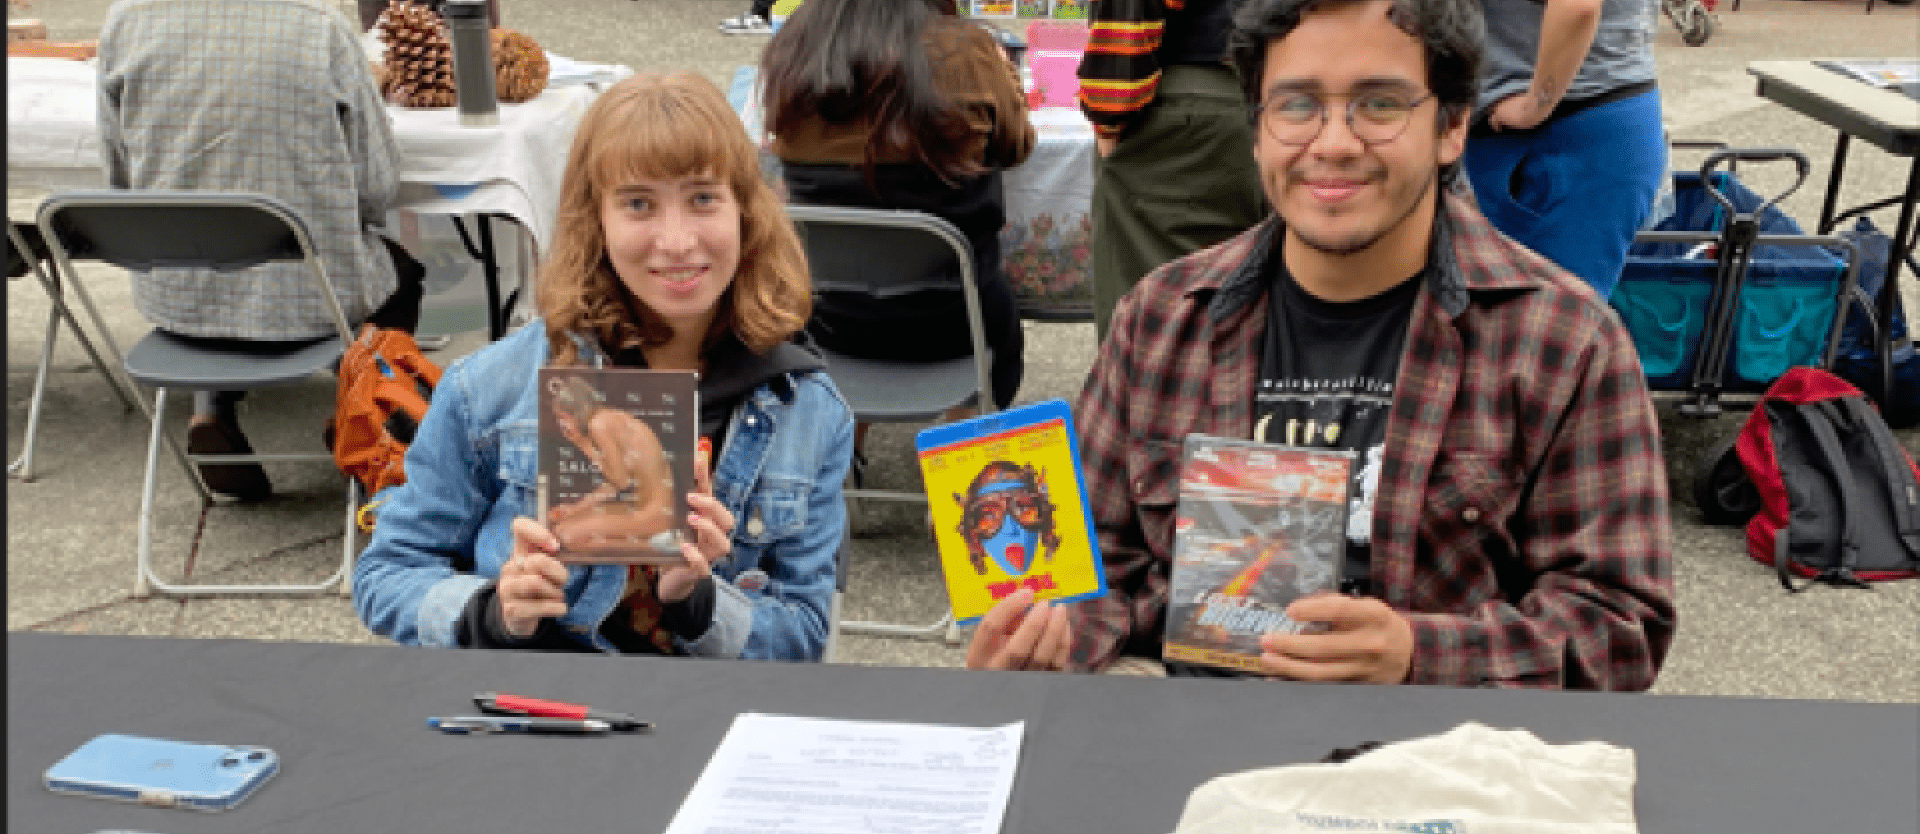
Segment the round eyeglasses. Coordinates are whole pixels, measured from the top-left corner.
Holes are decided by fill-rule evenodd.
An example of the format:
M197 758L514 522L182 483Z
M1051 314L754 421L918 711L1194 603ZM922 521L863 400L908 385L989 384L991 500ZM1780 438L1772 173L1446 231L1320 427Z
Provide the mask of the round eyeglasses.
M1345 120L1349 130L1363 145L1374 146L1393 142L1404 132L1415 109L1434 96L1430 93L1417 97L1397 92L1368 92L1349 98L1344 108ZM1257 117L1270 138L1284 145L1299 146L1311 144L1323 130L1327 120L1328 105L1318 97L1305 93L1287 93L1267 100L1256 108Z

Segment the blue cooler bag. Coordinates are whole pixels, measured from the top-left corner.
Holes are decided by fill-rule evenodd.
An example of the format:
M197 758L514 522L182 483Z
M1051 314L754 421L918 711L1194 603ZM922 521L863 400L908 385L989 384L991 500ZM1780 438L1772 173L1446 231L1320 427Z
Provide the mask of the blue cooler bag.
M1760 392L1795 365L1821 366L1836 316L1846 264L1829 250L1812 245L1757 244L1751 257L1735 320L1727 373L1722 382L1724 390ZM1717 246L1682 242L1638 242L1631 247L1618 285L1609 300L1634 339L1651 390L1689 390L1713 299ZM1675 213L1653 228L1657 231L1720 232L1727 221L1727 211L1702 185L1698 173L1683 172L1674 174ZM1724 171L1714 173L1716 187L1743 213L1756 210L1765 200ZM1772 205L1758 217L1761 235L1803 235L1798 223Z

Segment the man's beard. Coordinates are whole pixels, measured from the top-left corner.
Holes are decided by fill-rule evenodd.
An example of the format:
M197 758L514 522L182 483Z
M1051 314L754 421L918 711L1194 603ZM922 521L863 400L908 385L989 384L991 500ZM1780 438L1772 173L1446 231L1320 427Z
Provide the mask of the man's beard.
M1331 239L1314 235L1298 224L1290 224L1289 229L1300 242L1316 252L1331 256L1347 256L1368 250L1391 232L1397 229L1419 209L1426 195L1434 186L1438 176L1427 177L1420 190L1406 205L1401 214L1377 228L1359 231L1341 239ZM1304 184L1304 177L1290 175L1290 180L1297 184Z

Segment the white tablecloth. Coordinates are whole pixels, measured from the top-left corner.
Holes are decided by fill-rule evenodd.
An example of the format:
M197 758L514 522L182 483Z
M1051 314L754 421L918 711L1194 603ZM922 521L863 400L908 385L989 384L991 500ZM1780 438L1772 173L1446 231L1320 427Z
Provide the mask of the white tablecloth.
M7 143L9 187L34 186L55 190L104 187L96 119L97 96L94 67L90 62L45 58L7 58Z
M1040 139L1026 163L1008 170L1004 178L1008 221L1001 234L1004 269L1026 316L1038 318L1091 318L1091 224L1089 209L1092 195L1096 152L1092 127L1078 109L1043 108L1030 113Z
M596 84L553 85L529 103L501 105L499 126L462 127L453 108L429 109L388 108L402 153L401 187L396 210L446 214L485 212L510 214L544 246L552 227L566 155L575 127L599 92ZM97 98L94 69L90 62L37 58L8 58L8 185L54 190L104 187L96 120Z

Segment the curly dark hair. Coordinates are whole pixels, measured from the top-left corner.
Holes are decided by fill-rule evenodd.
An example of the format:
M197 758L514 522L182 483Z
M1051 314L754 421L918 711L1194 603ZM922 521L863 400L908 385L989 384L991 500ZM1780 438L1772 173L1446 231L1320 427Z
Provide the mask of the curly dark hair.
M1426 67L1426 83L1440 106L1442 131L1470 116L1476 100L1484 52L1484 20L1477 0L1390 0L1389 18L1401 30L1422 44ZM1306 14L1327 6L1368 0L1247 0L1236 13L1228 44L1228 61L1236 70L1251 119L1265 94L1261 87L1269 45L1292 34ZM1457 161L1447 166L1447 174L1460 165Z
M970 557L978 569L984 564L985 551L972 531L981 511L976 501L984 488L995 484L1013 482L1021 484L1035 496L1038 514L1037 523L1032 527L1038 531L1043 549L1039 560L1050 558L1062 543L1054 521L1055 506L1043 485L1038 467L997 459L986 464L970 483L965 494L955 494L954 498L964 508L958 530L967 545Z

